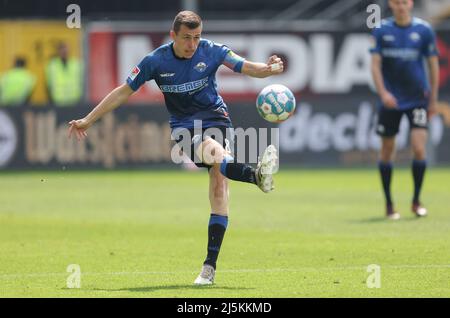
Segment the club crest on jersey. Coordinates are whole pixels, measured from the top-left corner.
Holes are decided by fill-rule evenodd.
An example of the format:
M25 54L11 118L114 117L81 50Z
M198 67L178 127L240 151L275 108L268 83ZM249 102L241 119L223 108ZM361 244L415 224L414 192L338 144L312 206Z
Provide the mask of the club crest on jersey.
M136 77L140 72L140 70L138 66L135 66L132 71L129 77L132 80L134 80Z
M420 39L420 35L416 32L414 32L410 34L410 39L413 41L419 41Z
M199 72L204 72L206 70L207 66L204 62L200 62L193 68Z

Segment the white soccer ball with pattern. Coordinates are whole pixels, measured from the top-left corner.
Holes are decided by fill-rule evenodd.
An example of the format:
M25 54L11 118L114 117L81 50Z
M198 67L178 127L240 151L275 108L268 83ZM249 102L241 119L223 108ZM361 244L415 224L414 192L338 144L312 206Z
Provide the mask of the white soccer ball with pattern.
M257 98L256 105L258 111L261 116L266 120L273 123L279 123L284 121L289 118L293 114L295 110L296 104L295 98L293 94L286 86L279 84L273 84L268 86L267 86L259 93Z

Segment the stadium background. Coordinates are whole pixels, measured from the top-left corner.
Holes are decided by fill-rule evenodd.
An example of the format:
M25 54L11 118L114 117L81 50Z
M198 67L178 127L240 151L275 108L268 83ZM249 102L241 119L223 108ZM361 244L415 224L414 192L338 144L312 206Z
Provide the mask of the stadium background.
M221 68L218 75L219 88L227 103L236 127L276 127L260 119L253 105L258 91L269 83L281 83L294 90L298 103L298 109L294 117L280 125L281 163L287 165L318 166L373 166L377 159L378 139L373 132L377 98L374 93L370 73L369 36L367 6L372 3L380 4L384 18L389 12L384 1L308 1L204 1L98 1L78 1L81 11L81 28L67 28L66 21L72 12L65 12L71 1L26 1L16 2L3 0L0 12L0 73L9 69L15 56L20 55L26 57L28 69L37 77L37 83L28 105L0 108L0 169L59 168L66 166L82 168L147 167L177 167L170 162L167 116L161 94L154 84L148 84L130 99L129 103L96 125L86 142L80 145L66 137L67 120L83 115L112 89L123 82L134 65L147 53L168 39L168 32L174 14L185 7L197 10L204 18L204 37L227 44L238 53L250 59L264 61L271 54L277 53L286 60L286 71L281 76L262 80L247 78ZM437 31L441 70L439 116L434 118L430 126L429 159L431 164L448 164L450 160L450 22L444 13L450 5L447 1L417 1L415 14L431 21ZM45 66L60 41L68 43L72 55L82 59L84 68L82 101L70 108L49 104L45 82ZM398 163L408 163L410 156L408 147L407 124L405 118L399 137Z
M52 1L0 0L0 75L10 69L17 54L26 57L28 69L37 77L36 88L28 105L0 105L0 297L172 297L183 304L187 298L325 297L450 297L450 216L449 212L450 156L450 41L449 0L416 0L415 14L433 22L439 39L441 80L439 115L433 121L429 149L429 168L423 191L423 200L429 210L429 217L417 218L410 210L412 184L406 122L402 126L392 188L401 219L395 222L386 218L383 195L376 165L379 139L373 134L376 97L371 86L368 49L370 38L366 22L368 5L375 2L381 6L383 18L389 14L384 0L330 0L129 1ZM143 87L130 102L102 119L88 131L89 138L81 143L67 138L68 121L84 115L111 89L122 82L141 57L166 39L174 15L181 9L194 9L204 17L204 36L225 43L244 56L263 61L272 53L282 55L286 62L286 73L266 80L255 80L220 69L218 82L236 127L274 127L259 117L255 108L256 93L267 83L282 83L294 90L298 103L297 114L280 126L281 168L275 178L276 190L266 196L256 187L237 182L230 183L230 225L221 249L215 286L200 289L192 285L204 258L210 209L208 202L208 175L204 169L199 172L184 171L170 160L168 116L159 94L151 84ZM71 55L79 58L84 65L82 100L75 105L63 107L49 102L45 82L45 68L61 40L69 45ZM66 8L74 2L81 7L81 28L68 28ZM380 266L378 288L372 265ZM165 303L158 301L151 305L152 310ZM280 309L271 298L274 313ZM289 300L294 309L304 308ZM174 308L165 306L164 311L170 313Z

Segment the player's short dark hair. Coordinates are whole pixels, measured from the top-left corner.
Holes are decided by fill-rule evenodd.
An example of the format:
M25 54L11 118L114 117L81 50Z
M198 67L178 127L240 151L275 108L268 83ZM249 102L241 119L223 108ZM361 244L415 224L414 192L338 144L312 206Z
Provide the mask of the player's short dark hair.
M198 27L202 24L202 21L199 15L191 11L182 11L178 13L173 22L172 29L175 33L178 33L181 27L181 25L184 25L190 29L194 29Z

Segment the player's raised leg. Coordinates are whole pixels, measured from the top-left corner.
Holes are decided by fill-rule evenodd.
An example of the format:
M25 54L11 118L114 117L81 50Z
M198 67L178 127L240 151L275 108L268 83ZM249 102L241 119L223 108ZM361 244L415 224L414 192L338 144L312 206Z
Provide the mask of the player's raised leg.
M380 154L380 160L378 166L381 178L385 198L386 206L386 216L391 219L396 220L400 218L400 214L395 211L391 195L391 191L392 169L393 171L392 164L394 155L395 147L395 136L390 137L382 137L381 149Z
M427 215L427 211L425 207L423 207L420 201L420 195L425 173L427 165L426 158L426 145L428 134L427 129L417 128L413 128L411 131L411 145L413 153L414 158L412 164L412 174L414 182L414 193L412 201L412 212L419 216L419 217Z
M198 147L196 151L199 157L202 158L203 162L209 165L220 166L220 171L227 179L255 184L265 193L270 192L273 188L273 173L275 172L277 165L277 153L276 148L272 145L268 146L263 155L259 161L256 169L247 164L235 162L235 159L228 153L224 149L217 141L211 138L206 138L202 143L201 147Z
M278 159L277 150L274 145L269 145L265 150L262 156L259 160L255 173L258 185L263 192L269 192L274 189L273 180L273 175L276 171L278 164Z

